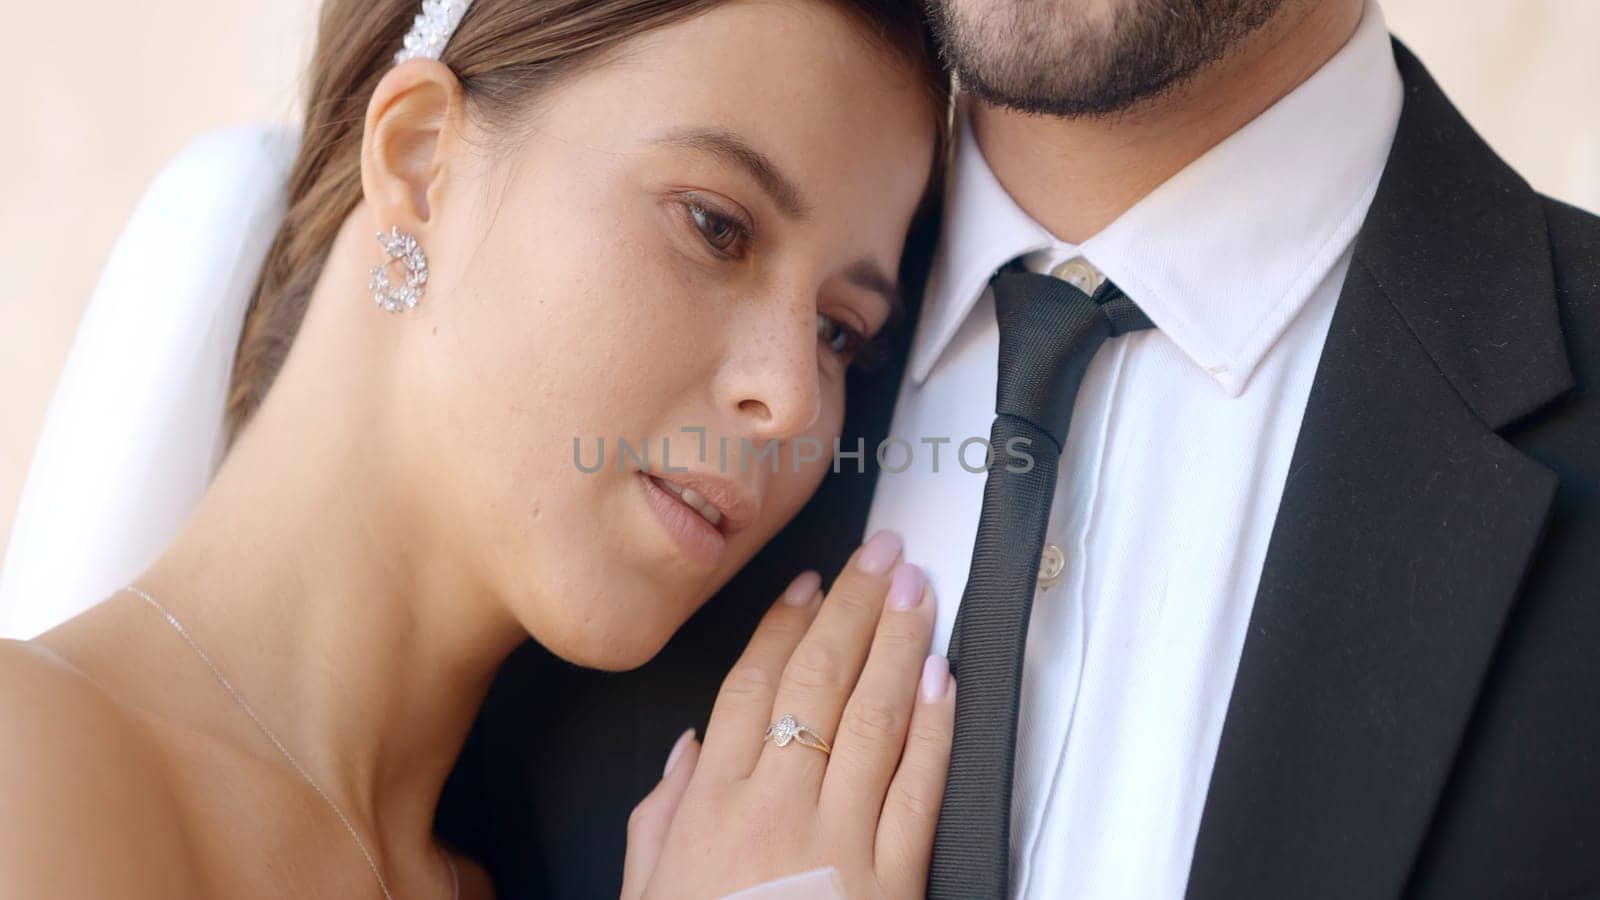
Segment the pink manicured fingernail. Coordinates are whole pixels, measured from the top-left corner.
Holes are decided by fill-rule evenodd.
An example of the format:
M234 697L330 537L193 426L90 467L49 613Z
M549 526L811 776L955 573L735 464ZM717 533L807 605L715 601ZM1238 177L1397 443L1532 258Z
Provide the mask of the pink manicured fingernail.
M934 702L944 698L949 684L949 672L948 663L945 657L934 654L926 658L921 679L921 693L925 702Z
M903 544L901 537L895 532L885 529L877 532L866 541L858 558L858 568L871 575L881 576L887 573L899 554Z
M813 599L821 584L821 575L814 571L806 571L797 576L790 584L782 596L782 601L786 604L792 606L804 606Z
M675 764L688 744L695 734L695 728L689 728L680 736L673 746L666 761L663 772L663 778L670 774Z
M888 594L888 600L892 608L902 610L913 609L919 605L923 597L926 580L922 570L914 564L903 563L895 568Z

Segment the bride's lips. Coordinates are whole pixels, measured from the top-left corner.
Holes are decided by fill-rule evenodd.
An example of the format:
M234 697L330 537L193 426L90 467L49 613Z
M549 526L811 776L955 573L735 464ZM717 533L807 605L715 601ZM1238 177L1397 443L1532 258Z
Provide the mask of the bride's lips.
M708 473L639 471L637 475L647 502L686 557L698 565L710 569L717 565L726 549L727 539L747 527L755 516L758 504L743 488L729 479Z

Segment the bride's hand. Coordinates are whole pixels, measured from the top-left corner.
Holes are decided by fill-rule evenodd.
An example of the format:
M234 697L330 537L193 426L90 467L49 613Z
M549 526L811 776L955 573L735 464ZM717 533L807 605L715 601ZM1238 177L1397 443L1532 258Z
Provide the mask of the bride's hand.
M850 899L923 897L948 763L953 724L955 683L941 657L927 657L934 616L932 595L919 568L900 562L900 540L882 531L857 551L824 600L816 573L803 573L764 617L740 660L722 684L702 745L681 740L662 782L638 805L629 821L623 900L681 898L704 900L803 871L832 865ZM832 743L831 755L793 740L781 748L762 734L785 713Z

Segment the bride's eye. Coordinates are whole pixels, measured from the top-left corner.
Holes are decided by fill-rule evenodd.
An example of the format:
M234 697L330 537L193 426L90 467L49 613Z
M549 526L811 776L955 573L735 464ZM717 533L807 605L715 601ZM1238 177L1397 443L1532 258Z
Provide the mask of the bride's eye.
M845 366L864 373L877 370L887 362L889 357L889 327L881 328L878 333L870 336L838 319L822 313L817 314L817 330L818 340L825 350L840 360Z
M868 339L859 331L826 314L817 313L817 331L819 340L828 351L835 354L848 363L867 345Z
M752 230L749 225L735 217L724 214L699 199L689 199L685 204L694 226L713 253L724 258L737 258L742 256L751 238Z

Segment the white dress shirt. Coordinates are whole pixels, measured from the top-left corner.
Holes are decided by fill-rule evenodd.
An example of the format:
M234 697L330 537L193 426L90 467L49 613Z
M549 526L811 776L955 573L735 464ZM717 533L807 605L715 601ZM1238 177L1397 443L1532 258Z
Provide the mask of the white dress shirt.
M1076 399L1051 511L1044 565L1055 575L1035 595L1025 659L1012 806L1012 896L1034 898L1175 898L1183 895L1220 735L1268 543L1312 381L1357 233L1376 189L1398 121L1403 92L1380 9L1370 2L1352 39L1312 77L1077 247L1058 239L1027 215L997 182L973 138L966 99L959 100L955 157L948 177L943 229L890 433L915 449L909 467L880 475L867 529L893 528L905 535L907 559L924 566L939 601L935 649L946 648L971 561L985 477L958 466L954 453L964 438L987 438L994 413L998 336L988 280L996 268L1021 253L1032 271L1049 271L1080 256L1123 289L1157 327L1107 341L1092 361ZM964 460L981 467L984 448L973 445ZM907 457L902 446L887 455L897 467Z

